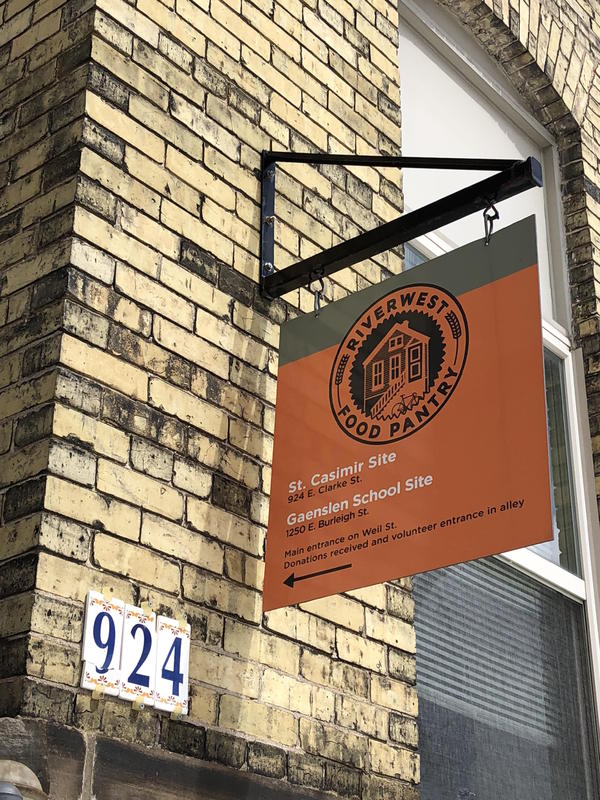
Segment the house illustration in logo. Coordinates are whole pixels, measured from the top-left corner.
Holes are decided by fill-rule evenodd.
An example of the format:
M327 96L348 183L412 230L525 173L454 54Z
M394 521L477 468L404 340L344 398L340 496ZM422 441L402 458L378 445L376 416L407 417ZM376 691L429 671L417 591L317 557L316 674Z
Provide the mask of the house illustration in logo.
M373 418L383 419L400 416L415 405L429 390L429 336L410 328L407 320L394 325L363 363L364 379L364 413Z

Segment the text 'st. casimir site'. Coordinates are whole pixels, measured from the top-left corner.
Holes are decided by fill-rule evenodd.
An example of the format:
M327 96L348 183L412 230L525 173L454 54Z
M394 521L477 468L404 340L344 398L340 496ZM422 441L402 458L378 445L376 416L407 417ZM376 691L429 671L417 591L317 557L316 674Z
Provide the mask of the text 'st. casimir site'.
M489 245L477 241L325 308L318 317L307 315L282 326L271 500L267 541L264 610L275 608L549 540L552 532L538 277L534 219L530 218L494 234Z

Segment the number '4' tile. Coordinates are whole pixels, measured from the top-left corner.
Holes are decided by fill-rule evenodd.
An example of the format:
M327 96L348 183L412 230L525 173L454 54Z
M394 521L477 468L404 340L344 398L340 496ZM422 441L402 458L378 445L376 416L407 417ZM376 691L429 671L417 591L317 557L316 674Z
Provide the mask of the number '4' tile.
M170 618L159 616L157 622L157 651L155 697L155 707L161 710L177 712L185 716L188 712L188 687L190 643L191 630L190 625Z

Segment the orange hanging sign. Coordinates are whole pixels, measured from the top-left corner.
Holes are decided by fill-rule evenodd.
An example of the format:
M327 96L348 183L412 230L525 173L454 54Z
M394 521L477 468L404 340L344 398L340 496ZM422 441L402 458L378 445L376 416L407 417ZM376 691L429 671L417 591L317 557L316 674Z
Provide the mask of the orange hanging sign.
M552 539L552 525L538 278L534 219L530 218L494 234L488 247L480 240L324 308L319 316L307 315L282 326L273 465L263 605L268 610Z

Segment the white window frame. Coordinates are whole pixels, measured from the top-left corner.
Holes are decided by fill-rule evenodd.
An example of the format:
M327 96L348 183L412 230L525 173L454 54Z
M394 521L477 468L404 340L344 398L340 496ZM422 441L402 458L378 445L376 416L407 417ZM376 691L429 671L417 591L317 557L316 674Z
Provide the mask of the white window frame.
M457 22L451 22L452 36L447 31L449 13L432 4L431 0L399 0L399 17L416 31L497 107L541 146L545 184L545 203L549 235L553 320L542 320L543 345L563 361L566 421L568 426L572 471L574 506L578 535L582 577L577 576L527 548L501 554L498 558L566 596L582 604L586 613L596 719L600 722L600 536L590 432L584 380L585 373L581 350L573 350L566 256L566 238L561 203L558 153L553 139L541 125L523 109L516 93L499 72L489 73L488 59L469 33L460 28ZM452 250L454 246L441 234L433 232L409 242L429 260Z

